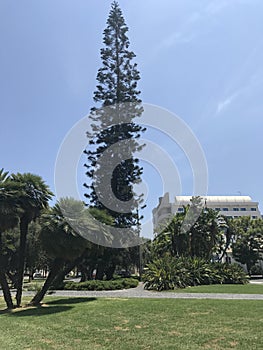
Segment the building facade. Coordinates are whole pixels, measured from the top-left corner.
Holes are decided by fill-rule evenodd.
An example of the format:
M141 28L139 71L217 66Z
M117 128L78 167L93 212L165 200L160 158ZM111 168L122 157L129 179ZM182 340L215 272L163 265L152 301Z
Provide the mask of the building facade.
M242 216L249 216L254 219L261 217L257 202L252 201L251 197L247 196L204 196L202 198L204 206L218 211L222 215L235 218ZM190 201L193 196L175 196L174 200L170 202L169 195L167 192L164 196L159 198L159 203L157 207L153 209L153 226L155 231L161 223L165 221L170 217L176 214L184 211L184 207L192 203Z

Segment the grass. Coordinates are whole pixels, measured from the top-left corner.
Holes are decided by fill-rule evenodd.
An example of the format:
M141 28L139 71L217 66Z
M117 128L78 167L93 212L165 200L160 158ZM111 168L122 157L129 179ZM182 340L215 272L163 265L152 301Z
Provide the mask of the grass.
M204 285L192 287L188 287L183 289L178 289L169 291L169 292L184 293L222 293L243 294L263 294L263 284L257 284L259 285L253 284L240 285L228 284L224 284L220 285Z
M92 349L127 350L168 349L172 350L181 349L191 350L208 349L231 349L244 350L251 349L255 350L263 348L262 330L263 326L263 305L261 301L243 300L195 300L173 299L146 299L68 298L46 297L44 305L40 308L18 309L11 313L0 312L0 349L18 349L37 350L41 349L86 350ZM0 308L4 309L3 298L0 298Z
M24 281L23 286L23 290L30 291L36 291L42 288L43 285L45 281L45 279L36 279L29 282L27 281L29 280Z

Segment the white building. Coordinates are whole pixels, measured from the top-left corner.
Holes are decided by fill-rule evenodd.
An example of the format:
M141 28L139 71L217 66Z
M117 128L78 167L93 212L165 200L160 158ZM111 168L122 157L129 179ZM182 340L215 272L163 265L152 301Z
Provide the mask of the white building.
M211 208L219 211L219 213L225 216L236 218L242 216L249 216L253 218L253 219L262 217L258 208L258 202L252 201L251 197L247 196L204 196L203 199L204 203L207 208ZM159 198L159 203L157 207L153 209L153 222L154 230L158 227L160 223L166 220L170 217L176 214L184 211L184 207L191 203L190 201L193 196L175 196L174 200L170 202L168 192L164 196Z

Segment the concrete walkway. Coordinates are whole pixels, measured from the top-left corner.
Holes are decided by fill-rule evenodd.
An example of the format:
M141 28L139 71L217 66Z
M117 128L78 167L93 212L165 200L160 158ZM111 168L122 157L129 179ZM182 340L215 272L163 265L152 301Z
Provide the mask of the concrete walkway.
M121 290L111 291L66 291L58 290L47 294L48 296L63 297L86 297L101 298L99 297L108 298L143 298L166 299L170 298L179 299L214 299L237 300L263 300L263 294L237 294L215 293L190 293L162 292L157 292L144 290L142 282L138 287L134 288ZM23 295L26 296L33 296L36 292L24 292ZM2 296L2 292L0 290L0 296ZM258 280L257 284L261 283Z
M166 299L170 298L179 299L214 299L237 300L263 300L263 294L237 294L215 293L190 293L162 292L157 292L144 290L142 282L138 287L134 288L121 290L111 291L64 291L60 290L52 292L47 296L64 297L86 297L101 298L99 297L108 298L143 298ZM36 292L24 292L23 295L26 296L33 296Z

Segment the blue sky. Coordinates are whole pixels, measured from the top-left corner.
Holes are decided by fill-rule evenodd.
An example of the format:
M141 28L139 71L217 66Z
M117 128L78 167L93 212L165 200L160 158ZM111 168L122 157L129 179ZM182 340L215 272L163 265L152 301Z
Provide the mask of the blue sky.
M140 87L143 101L166 108L181 117L193 131L203 147L208 164L209 178L208 195L250 195L254 200L259 201L263 210L262 164L261 155L263 143L262 130L263 100L262 96L263 84L263 2L259 0L165 0L161 1L119 0L129 29L131 48L135 52L141 75ZM54 166L58 149L65 135L76 122L85 116L93 105L92 97L96 84L95 77L100 64L99 50L102 46L102 35L110 7L110 1L64 0L0 0L0 40L1 44L0 65L0 112L1 124L0 133L1 141L0 166L11 172L31 172L41 175L53 190ZM161 141L176 160L181 178L183 194L192 194L192 176L189 164L171 143ZM161 179L147 167L145 176L151 195L148 208L156 204L161 193L161 184L154 184Z

